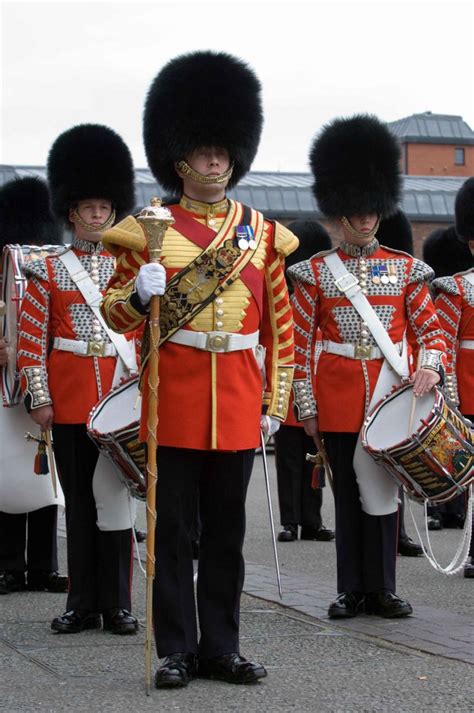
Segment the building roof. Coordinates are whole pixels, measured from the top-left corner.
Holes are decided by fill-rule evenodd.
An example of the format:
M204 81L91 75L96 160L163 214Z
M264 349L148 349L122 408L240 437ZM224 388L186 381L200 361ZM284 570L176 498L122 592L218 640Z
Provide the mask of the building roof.
M291 219L320 219L324 217L319 210L311 189L314 177L309 173L252 172L246 175L235 188L229 192L229 196L264 213L268 218ZM450 223L454 221L454 201L457 192L466 179L461 177L404 176L401 207L412 221ZM136 204L140 207L148 204L153 196L163 196L164 192L156 182L149 169L136 169ZM46 171L45 167L25 166L0 166L0 184L15 177L34 176L46 179Z
M420 114L416 114L388 123L389 128L401 142L454 144L474 145L474 133L461 116L437 114L428 111Z

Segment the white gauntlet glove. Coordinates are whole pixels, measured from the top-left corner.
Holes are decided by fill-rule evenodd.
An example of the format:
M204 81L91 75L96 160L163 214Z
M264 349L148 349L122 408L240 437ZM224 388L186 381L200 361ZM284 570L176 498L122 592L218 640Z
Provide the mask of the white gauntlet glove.
M265 444L267 443L270 437L276 433L279 429L281 424L279 420L267 415L261 415L260 424L261 429L264 435Z
M139 271L138 275L136 279L135 288L141 302L144 307L148 305L152 296L156 295L163 296L166 286L166 271L163 265L159 263L151 263L142 266Z

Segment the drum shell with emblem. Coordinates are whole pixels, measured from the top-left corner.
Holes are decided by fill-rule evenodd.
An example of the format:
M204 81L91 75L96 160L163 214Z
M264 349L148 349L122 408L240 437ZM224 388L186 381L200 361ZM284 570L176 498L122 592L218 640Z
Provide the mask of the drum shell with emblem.
M140 409L139 402L138 377L134 377L111 391L98 402L91 411L87 424L88 434L98 447L110 457L117 467L117 474L127 486L134 497L142 500L146 499L146 445L139 440L139 429Z
M413 388L411 383L394 390L375 406L364 423L362 430L362 445L374 459L402 484L413 499L421 502L428 501L432 504L447 502L465 490L474 479L474 432L470 422L448 404L440 390L436 388L423 396L416 398L413 422L413 427L408 431L413 400Z

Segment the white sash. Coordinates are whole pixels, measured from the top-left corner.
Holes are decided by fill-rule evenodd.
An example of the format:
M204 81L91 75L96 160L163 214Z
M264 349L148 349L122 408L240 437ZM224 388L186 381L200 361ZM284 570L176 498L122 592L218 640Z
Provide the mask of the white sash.
M401 378L409 376L409 371L405 338L402 354L399 354L377 315L362 291L356 277L348 272L338 254L333 252L323 258L334 278L337 287L349 300L367 325L376 343L385 357L369 406L369 410L394 387L400 384ZM359 489L362 508L367 514L377 516L390 514L398 510L399 500L398 494L399 486L395 479L363 449L360 434L354 454L353 463Z
M106 323L100 311L99 307L102 301L103 297L100 291L82 265L79 259L71 249L59 256L74 283L84 298L88 306L107 334L114 345L121 360L126 367L130 375L137 374L137 367L135 347L134 341L128 341L124 335L114 332ZM117 380L114 376L114 386Z

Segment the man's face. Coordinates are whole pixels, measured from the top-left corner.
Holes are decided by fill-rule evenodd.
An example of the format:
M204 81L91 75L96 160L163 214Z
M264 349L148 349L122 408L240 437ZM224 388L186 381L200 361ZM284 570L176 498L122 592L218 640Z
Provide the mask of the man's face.
M468 240L468 244L472 254L474 255L474 239L469 241Z
M378 218L378 214L354 214L347 217L352 227L358 232L362 234L360 238L354 235L345 229L343 224L344 237L347 241L357 245L363 245L371 241L372 239L371 233L377 224ZM366 234L367 238L362 237Z
M186 161L194 170L203 175L208 176L216 176L221 174L228 170L230 166L230 158L229 153L225 148L217 147L200 147L186 157Z
M75 209L75 211L86 224L90 226L100 228L108 219L112 212L112 205L109 200L97 198L92 198L79 201ZM89 232L78 222L73 209L70 209L69 220L74 224L75 233L78 238L96 242L100 240L101 230Z

